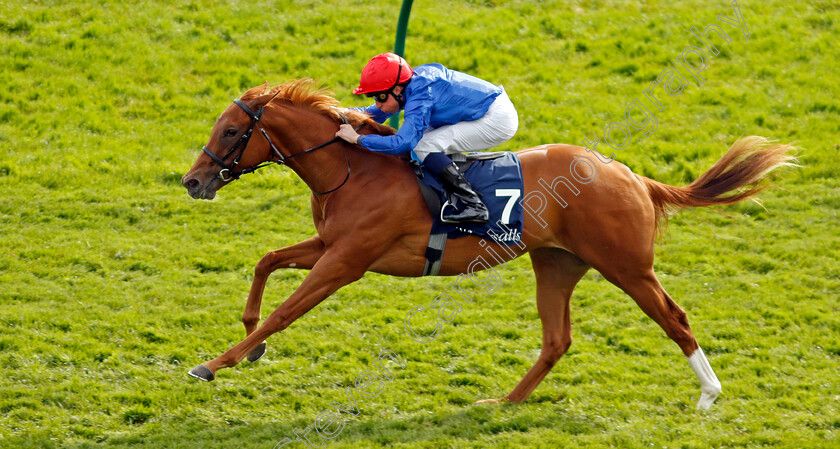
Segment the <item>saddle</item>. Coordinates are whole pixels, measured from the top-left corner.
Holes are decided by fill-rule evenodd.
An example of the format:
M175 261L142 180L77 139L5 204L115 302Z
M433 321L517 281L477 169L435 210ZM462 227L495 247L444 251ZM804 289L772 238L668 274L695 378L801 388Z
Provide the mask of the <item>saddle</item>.
M487 224L464 223L445 223L441 217L441 211L448 197L447 193L439 181L416 161L410 162L417 176L418 185L433 219L429 240L425 254L426 262L423 275L438 275L447 239L475 235L508 245L518 244L521 239L523 223L523 208L519 201L522 197L523 185L521 170L518 157L513 152L476 152L474 153L460 153L449 155L473 187L480 195L490 211L490 219Z

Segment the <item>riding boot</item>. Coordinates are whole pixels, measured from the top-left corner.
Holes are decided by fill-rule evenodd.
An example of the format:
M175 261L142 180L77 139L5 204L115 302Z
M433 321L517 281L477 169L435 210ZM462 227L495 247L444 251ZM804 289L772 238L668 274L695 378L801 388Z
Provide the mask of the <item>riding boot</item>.
M441 217L444 222L455 223L463 222L478 223L486 223L489 218L489 213L487 208L469 183L460 172L456 164L453 162L436 175L443 184L450 196L450 203L455 209L446 204Z

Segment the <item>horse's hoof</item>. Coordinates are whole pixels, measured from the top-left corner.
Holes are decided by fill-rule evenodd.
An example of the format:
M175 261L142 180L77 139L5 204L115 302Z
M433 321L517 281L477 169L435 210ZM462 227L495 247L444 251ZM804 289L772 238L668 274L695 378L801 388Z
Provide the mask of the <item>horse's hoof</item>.
M252 363L257 361L265 355L266 351L266 344L264 341L248 354L247 360Z
M189 375L198 379L208 382L214 380L215 376L214 373L202 364L195 367L189 371Z
M490 399L480 400L475 402L474 405L491 404L506 403L510 401L506 398L496 398L494 399Z

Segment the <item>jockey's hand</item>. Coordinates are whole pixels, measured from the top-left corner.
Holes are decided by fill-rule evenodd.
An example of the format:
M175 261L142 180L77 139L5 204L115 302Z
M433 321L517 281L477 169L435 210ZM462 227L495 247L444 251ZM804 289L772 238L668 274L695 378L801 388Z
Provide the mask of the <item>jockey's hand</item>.
M356 144L358 139L359 135L350 124L341 124L336 136L341 138L350 143Z

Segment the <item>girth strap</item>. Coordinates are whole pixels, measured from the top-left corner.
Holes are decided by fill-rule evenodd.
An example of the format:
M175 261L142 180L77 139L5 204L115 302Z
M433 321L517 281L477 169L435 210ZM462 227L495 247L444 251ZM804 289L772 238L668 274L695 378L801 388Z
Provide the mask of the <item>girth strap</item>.
M424 255L426 259L423 276L435 276L439 274L442 262L442 257L444 252L448 234L439 231L437 221L435 217L439 214L441 206L440 198L426 185L418 177L417 181L426 204L433 218L433 222L427 247Z
M447 233L436 233L433 225L425 254L426 260L424 268L423 276L436 276L439 274L442 263L442 258L445 248L448 235Z

